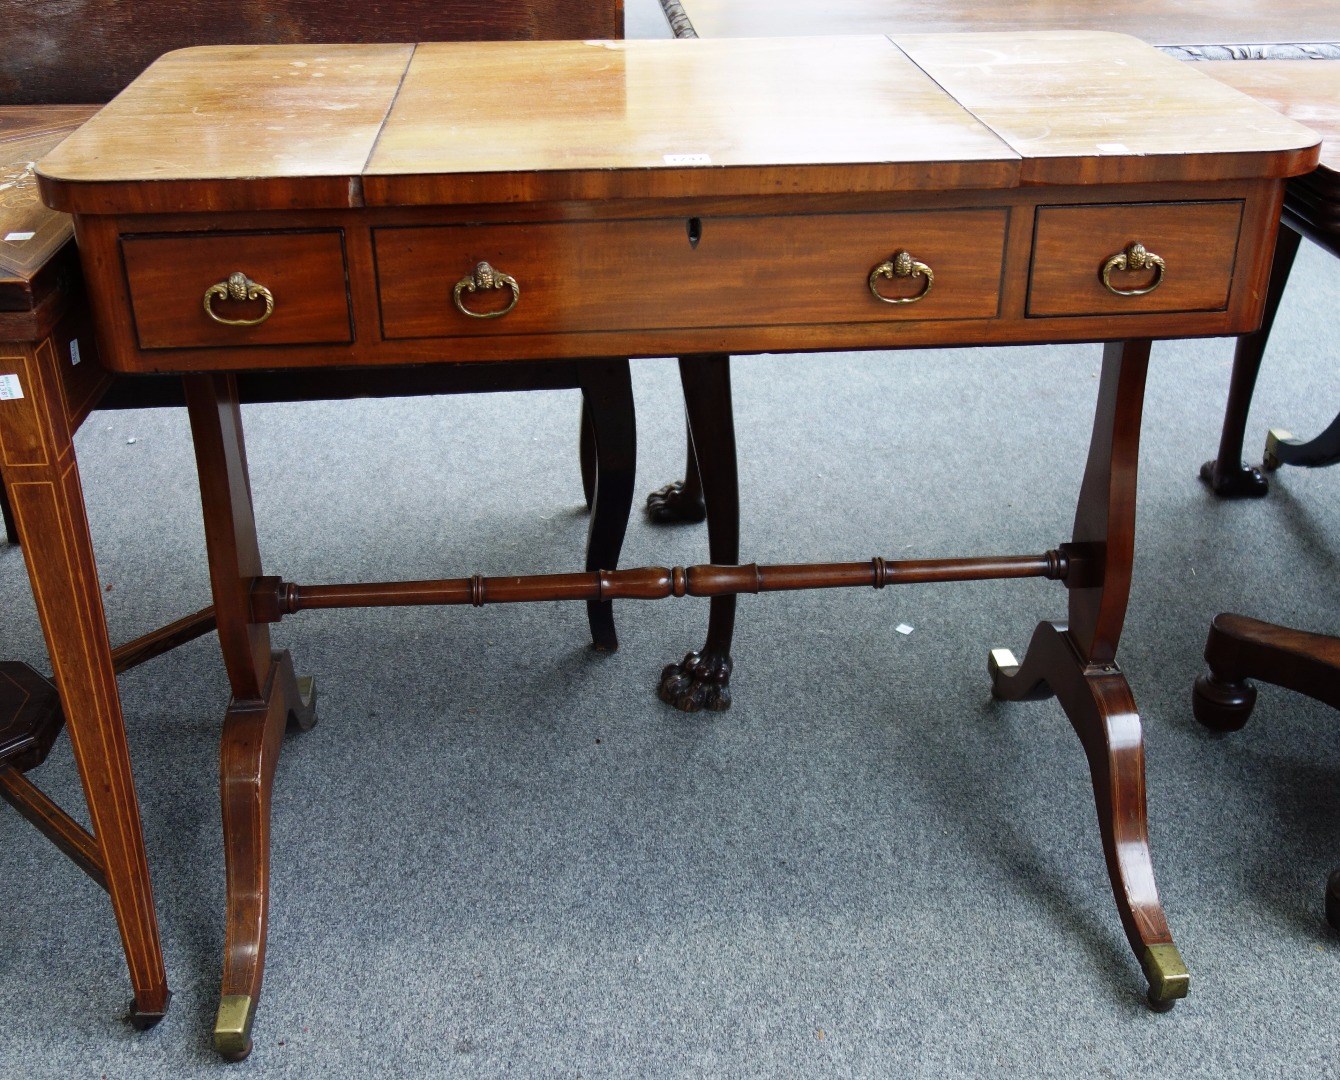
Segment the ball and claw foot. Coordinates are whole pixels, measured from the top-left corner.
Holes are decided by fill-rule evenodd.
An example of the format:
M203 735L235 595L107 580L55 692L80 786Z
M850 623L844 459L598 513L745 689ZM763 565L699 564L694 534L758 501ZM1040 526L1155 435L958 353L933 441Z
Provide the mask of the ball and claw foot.
M658 689L658 698L682 711L693 712L704 710L713 711L727 711L731 703L729 684L733 663L729 655L689 652L681 663L671 664L664 668Z
M1168 1012L1177 1001L1187 996L1189 989L1190 976L1176 946L1170 942L1146 946L1140 961L1149 985L1146 997L1149 1007L1156 1012Z
M646 512L653 522L661 524L688 523L699 523L706 519L706 506L701 493L688 492L684 481L675 481L655 490L646 497Z
M1263 475L1261 470L1242 462L1225 474L1220 473L1217 467L1217 461L1212 460L1204 463L1200 469L1200 477L1216 495L1225 498L1256 498L1265 496L1269 490L1269 482Z
M1192 697L1193 713L1198 722L1208 729L1218 732L1230 732L1239 730L1247 723L1256 701L1257 691L1251 683L1245 681L1235 682L1218 678L1211 672L1201 675L1195 682Z

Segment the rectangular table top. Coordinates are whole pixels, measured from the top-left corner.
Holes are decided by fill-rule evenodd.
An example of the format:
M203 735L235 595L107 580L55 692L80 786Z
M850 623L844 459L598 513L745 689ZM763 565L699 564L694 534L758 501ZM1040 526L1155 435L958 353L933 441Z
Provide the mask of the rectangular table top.
M1157 46L1185 47L1186 54L1222 58L1269 55L1271 44L1300 45L1289 53L1329 55L1338 50L1306 47L1309 42L1323 46L1340 42L1340 5L1333 0L1231 0L1051 0L977 0L956 3L934 0L662 0L668 14L676 13L702 37L806 36L819 34L997 32L1005 31L1092 30L1126 33Z
M1021 185L1281 177L1308 170L1316 162L1316 135L1247 97L1123 34L1061 32L728 40L214 47L185 50L165 56L37 168L48 204L77 213L502 203L545 200L1008 188Z

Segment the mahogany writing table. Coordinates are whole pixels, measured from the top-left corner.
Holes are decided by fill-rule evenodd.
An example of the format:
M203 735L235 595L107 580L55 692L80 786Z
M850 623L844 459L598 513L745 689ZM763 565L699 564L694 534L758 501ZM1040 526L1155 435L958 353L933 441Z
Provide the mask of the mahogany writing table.
M1042 622L1021 665L1002 649L992 655L993 691L1006 699L1056 692L1087 750L1118 913L1160 1008L1185 994L1189 983L1155 891L1146 827L1140 718L1115 658L1130 583L1139 417L1150 338L1241 333L1257 323L1285 179L1316 164L1316 136L1245 97L1122 35L1060 33L665 42L214 48L169 54L38 167L48 203L73 213L107 367L120 373L182 373L195 440L218 629L232 688L222 751L228 894L227 947L216 1044L232 1057L246 1054L262 975L267 904L269 792L284 723L312 719L286 653L271 653L268 623L309 607L712 596L707 646L669 671L661 689L683 707L719 703L729 673L735 594L748 591L1011 577L1060 579L1069 591L1069 624ZM708 499L711 566L387 583L303 586L261 572L238 406L237 372L331 366L384 370L469 356L499 363L678 354ZM727 353L1061 341L1107 341L1093 436L1071 537L1041 554L781 566L740 566Z

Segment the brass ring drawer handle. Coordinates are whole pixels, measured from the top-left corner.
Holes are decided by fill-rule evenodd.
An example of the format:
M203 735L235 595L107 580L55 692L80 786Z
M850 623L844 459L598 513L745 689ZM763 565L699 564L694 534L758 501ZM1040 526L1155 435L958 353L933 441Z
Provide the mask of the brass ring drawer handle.
M453 287L453 298L456 308L464 314L472 318L489 319L500 318L513 310L519 300L520 290L517 281L511 276L496 270L487 262L479 262L471 274L463 278ZM463 304L462 293L473 293L480 290L499 290L507 287L511 292L511 299L507 306L499 311L484 313L471 311Z
M1108 258L1104 263L1101 270L1101 279L1104 286L1112 293L1119 296L1136 296L1148 294L1158 287L1163 281L1166 267L1163 259L1158 255L1149 251L1139 242L1131 242L1123 251ZM1154 280L1149 284L1141 288L1123 289L1113 285L1109 277L1114 270L1137 272L1153 268L1155 272Z
M226 281L211 286L205 291L203 299L204 310L211 319L221 324L233 326L256 326L262 324L273 314L275 303L273 296L269 289L249 279L244 273L238 271L231 274ZM230 319L222 317L212 309L215 297L235 301L247 301L264 300L265 312L253 319Z
M869 273L868 284L871 293L879 301L890 304L904 304L920 301L928 295L933 285L934 273L926 263L916 260L907 250L898 250L889 260L878 265ZM906 297L888 297L879 292L878 283L880 277L891 280L895 278L924 278L924 285L917 294Z

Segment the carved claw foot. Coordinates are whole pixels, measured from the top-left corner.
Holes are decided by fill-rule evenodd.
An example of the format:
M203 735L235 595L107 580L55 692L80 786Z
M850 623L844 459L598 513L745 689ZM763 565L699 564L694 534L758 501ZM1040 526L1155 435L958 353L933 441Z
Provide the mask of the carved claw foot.
M1269 482L1260 470L1243 462L1225 472L1218 469L1218 461L1212 460L1204 463L1200 469L1200 479L1206 483L1216 495L1222 498L1255 498L1265 496L1269 490ZM1267 469L1271 467L1267 459Z
M729 684L733 663L729 655L714 654L689 652L681 663L668 665L663 671L657 693L660 699L682 711L693 712L702 710L723 711L729 708L731 703Z
M701 492L689 491L684 481L675 481L649 494L646 501L646 511L652 521L659 524L696 523L704 521L706 517L706 506Z
M1256 688L1247 681L1233 681L1220 678L1212 671L1198 677L1194 685L1192 699L1193 713L1198 722L1208 729L1218 732L1230 732L1240 730L1246 723L1252 712L1257 696Z

